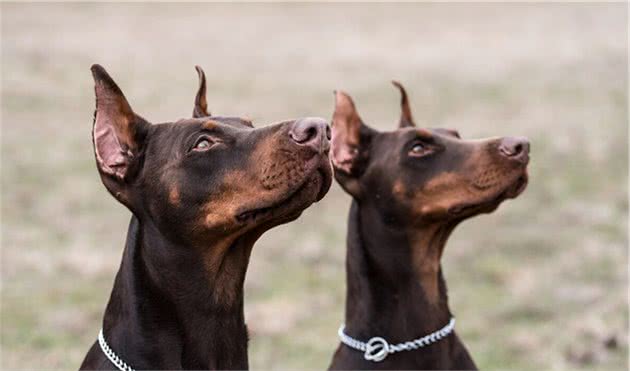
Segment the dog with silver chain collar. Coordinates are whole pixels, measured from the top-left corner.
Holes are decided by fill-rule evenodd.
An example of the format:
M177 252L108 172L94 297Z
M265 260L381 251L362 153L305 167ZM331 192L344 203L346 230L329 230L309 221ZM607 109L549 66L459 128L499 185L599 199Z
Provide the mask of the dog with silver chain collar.
M402 112L398 129L390 132L379 132L366 125L360 117L350 96L337 91L333 119L331 156L335 179L353 199L349 215L347 242L347 290L345 323L339 330L340 342L329 369L476 369L476 365L454 329L455 321L449 309L446 288L440 261L447 240L455 227L464 220L479 214L493 212L505 199L517 197L525 188L528 180L529 144L527 139L510 137L479 140L463 140L456 131L447 129L423 129L415 126L405 89L399 83L393 82L402 94L401 104Z
M136 369L248 369L248 332L245 324L243 285L253 245L262 234L272 228L298 218L305 209L324 197L333 181L328 157L330 132L326 119L301 117L256 129L248 119L213 115L207 111L205 74L198 66L199 84L192 118L153 125L134 112L121 90L102 66L94 65L91 69L95 84L96 108L92 132L96 163L102 182L114 198L128 208L132 214L121 264L104 314L101 331L85 357L80 369L117 369L125 371Z

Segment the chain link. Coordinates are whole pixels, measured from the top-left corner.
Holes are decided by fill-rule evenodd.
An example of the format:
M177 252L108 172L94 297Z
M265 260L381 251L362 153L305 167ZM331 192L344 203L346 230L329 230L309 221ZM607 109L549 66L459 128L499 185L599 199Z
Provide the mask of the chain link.
M101 329L98 336L98 341L101 349L108 359L121 371L136 371L128 365L121 359L117 356L115 352L111 349L105 340L103 333L103 329Z
M354 349L364 352L364 358L370 361L379 362L386 358L388 354L404 351L409 351L418 349L436 342L444 338L453 332L455 324L455 318L451 318L448 324L442 328L430 334L414 340L391 345L379 337L373 337L367 342L363 342L353 338L344 333L345 325L341 325L338 331L338 335L342 343ZM380 348L378 346L371 346L373 342L380 344Z

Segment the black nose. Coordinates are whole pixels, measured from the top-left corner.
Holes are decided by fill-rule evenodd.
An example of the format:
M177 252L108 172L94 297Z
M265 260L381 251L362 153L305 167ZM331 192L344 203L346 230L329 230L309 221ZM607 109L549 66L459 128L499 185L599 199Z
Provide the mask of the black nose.
M327 152L330 146L329 141L331 136L330 132L330 128L326 120L322 118L309 117L296 120L289 132L289 135L293 141L299 145L309 147L320 153Z
M521 137L505 137L507 138L502 138L499 147L499 151L502 155L506 157L517 161L526 164L529 160L529 156L530 144L527 138Z

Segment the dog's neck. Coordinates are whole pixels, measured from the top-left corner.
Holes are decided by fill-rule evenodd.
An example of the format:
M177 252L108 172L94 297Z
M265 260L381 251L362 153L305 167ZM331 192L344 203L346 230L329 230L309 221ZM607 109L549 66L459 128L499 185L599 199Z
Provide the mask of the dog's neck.
M248 368L247 347L247 330L245 325L243 307L243 285L250 252L256 238L241 238L231 241L229 246L212 246L204 251L222 251L217 255L204 254L200 247L175 245L164 238L152 223L140 222L134 215L130 224L123 258L105 314L103 326L106 339L117 355L133 368L206 369L244 369Z
M455 225L429 226L412 233L387 225L376 209L353 200L349 218L347 245L347 273L346 330L348 334L364 341L374 336L381 336L391 342L409 341L437 330L446 325L451 316L447 301L447 290L442 274L439 260L445 243Z

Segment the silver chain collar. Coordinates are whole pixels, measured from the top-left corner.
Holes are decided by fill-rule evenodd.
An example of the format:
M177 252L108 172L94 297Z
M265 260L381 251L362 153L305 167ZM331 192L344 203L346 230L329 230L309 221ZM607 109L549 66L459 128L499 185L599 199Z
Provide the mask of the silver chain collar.
M116 366L118 370L123 371L136 371L128 365L121 359L117 356L115 352L111 349L105 340L102 327L98 336L98 341L101 349L108 359Z
M339 337L342 343L354 349L364 352L364 358L369 361L376 362L381 362L390 354L405 350L406 351L414 350L429 345L438 341L452 333L455 325L455 318L451 318L448 324L441 329L425 336L414 340L396 344L391 344L381 337L373 337L366 342L359 341L351 337L344 333L345 325L341 325L338 331Z

